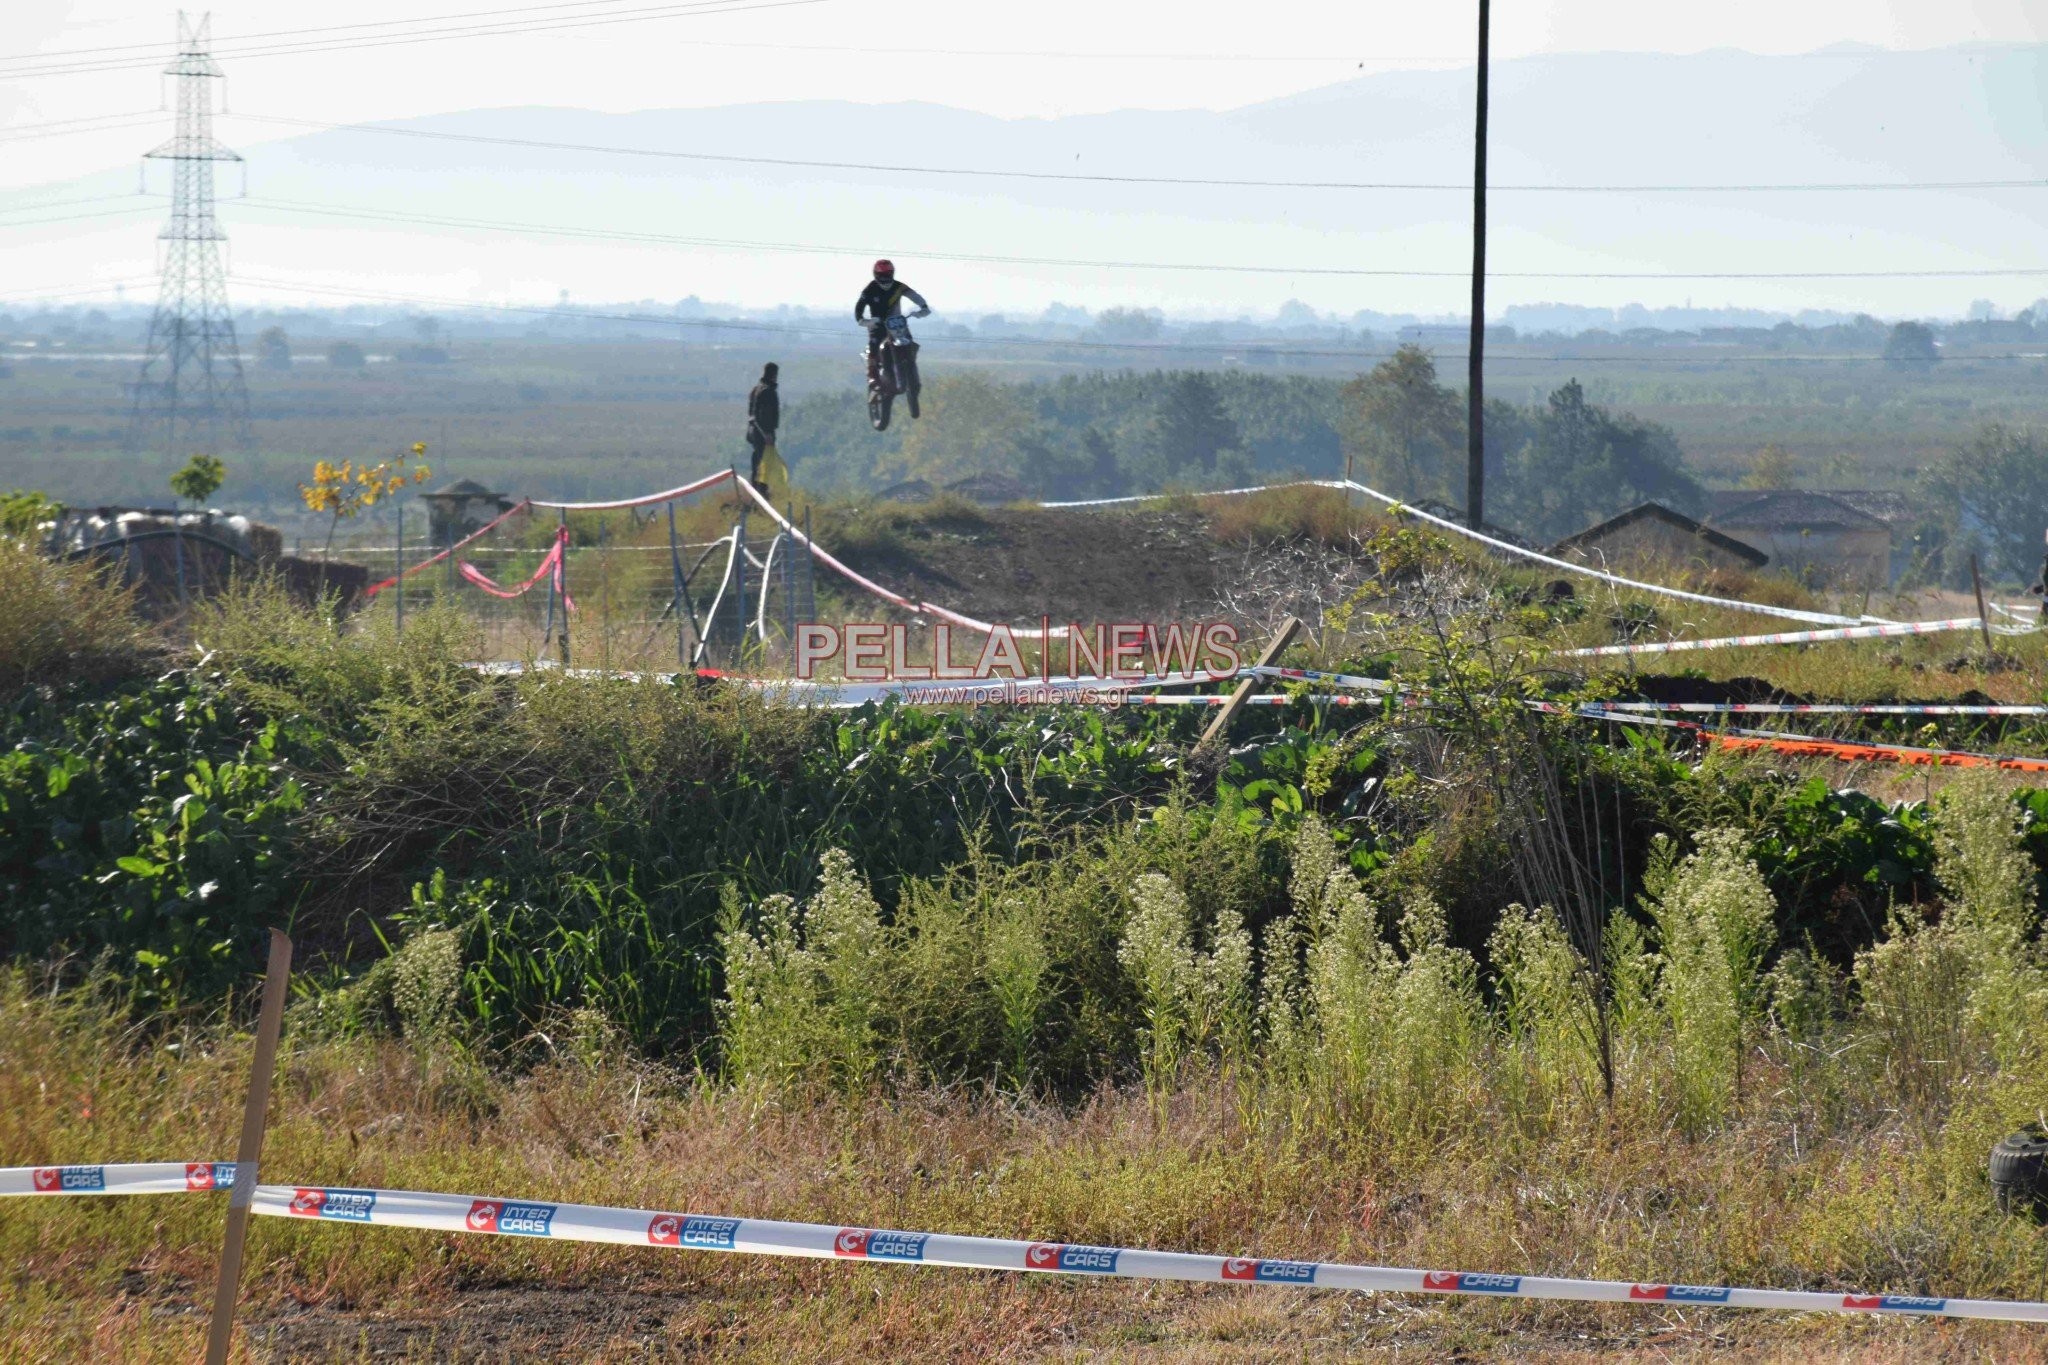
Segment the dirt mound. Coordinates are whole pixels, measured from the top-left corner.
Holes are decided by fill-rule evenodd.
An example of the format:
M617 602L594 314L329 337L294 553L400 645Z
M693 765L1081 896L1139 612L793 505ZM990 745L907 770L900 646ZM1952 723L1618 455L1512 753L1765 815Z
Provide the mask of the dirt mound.
M1245 549L1218 543L1204 514L1179 511L1099 511L986 509L969 514L946 514L901 525L888 543L846 551L841 557L853 568L898 591L981 619L1034 623L1043 612L1057 621L1168 621L1213 612L1230 575L1242 566Z

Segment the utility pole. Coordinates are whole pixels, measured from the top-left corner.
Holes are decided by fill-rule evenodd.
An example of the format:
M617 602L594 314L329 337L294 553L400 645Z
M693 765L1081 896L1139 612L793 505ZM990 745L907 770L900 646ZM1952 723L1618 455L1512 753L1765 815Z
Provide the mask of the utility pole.
M1486 218L1490 0L1478 0L1478 39L1471 309L1468 355L1468 461L1466 498L1468 527L1481 530L1484 518L1484 417L1483 356L1485 305Z
M158 236L164 247L159 298L151 320L142 366L134 387L128 443L131 451L159 447L174 457L182 449L218 450L226 440L245 447L249 439L249 403L231 315L228 309L220 244L227 239L214 214L214 162L239 162L242 158L212 137L212 82L224 75L210 55L210 15L191 23L179 12L177 56L164 73L178 78L175 136L144 156L173 163L172 217Z

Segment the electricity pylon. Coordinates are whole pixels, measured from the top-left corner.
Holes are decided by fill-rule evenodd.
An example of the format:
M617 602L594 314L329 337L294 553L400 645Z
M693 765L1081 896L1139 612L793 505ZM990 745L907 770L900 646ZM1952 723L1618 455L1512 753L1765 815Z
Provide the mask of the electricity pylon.
M177 121L174 137L144 156L172 163L174 178L171 218L159 235L163 248L160 295L151 320L141 371L134 386L129 441L131 450L159 448L173 456L192 450L214 451L229 443L245 447L249 441L249 401L228 301L221 245L226 239L214 212L214 163L242 160L212 136L212 82L224 75L210 54L210 14L191 24L181 10L178 19L178 52L165 74L177 77Z

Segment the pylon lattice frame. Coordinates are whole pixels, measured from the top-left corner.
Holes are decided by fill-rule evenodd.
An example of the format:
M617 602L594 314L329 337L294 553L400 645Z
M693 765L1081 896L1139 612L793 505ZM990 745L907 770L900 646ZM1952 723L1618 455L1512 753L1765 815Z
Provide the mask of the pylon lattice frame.
M221 245L226 239L214 210L214 163L242 160L212 136L212 82L224 74L210 55L210 14L193 24L180 11L177 55L164 74L178 78L175 136L144 156L172 163L174 182L170 219L158 236L164 245L159 299L152 315L142 366L134 387L129 439L130 449L160 448L174 457L182 450L217 450L225 444L249 445L249 401L232 316L228 307Z

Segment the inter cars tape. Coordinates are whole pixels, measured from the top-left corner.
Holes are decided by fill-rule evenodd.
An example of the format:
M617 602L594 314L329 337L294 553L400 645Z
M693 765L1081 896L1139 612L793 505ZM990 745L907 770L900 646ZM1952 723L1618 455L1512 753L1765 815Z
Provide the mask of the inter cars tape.
M1156 1280L1658 1305L1689 1305L2048 1322L2048 1303L1593 1280L1463 1271L1399 1268L1271 1258L1231 1257L1051 1241L1032 1241L492 1197L348 1187L258 1186L252 1208L257 1214L313 1222L407 1227L442 1232L805 1258ZM232 1168L216 1162L0 1169L0 1194L107 1194L219 1189L232 1180ZM74 1173L73 1188L63 1188L65 1172Z

